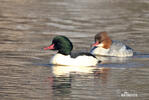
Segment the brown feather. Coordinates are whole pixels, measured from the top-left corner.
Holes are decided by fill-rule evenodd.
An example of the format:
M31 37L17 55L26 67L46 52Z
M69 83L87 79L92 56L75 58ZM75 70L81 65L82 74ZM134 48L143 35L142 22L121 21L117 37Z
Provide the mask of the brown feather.
M110 38L107 34L107 32L101 32L97 34L96 33L95 40L95 41L99 41L99 43L103 43L103 48L107 49L110 48L111 44L112 44L112 40Z

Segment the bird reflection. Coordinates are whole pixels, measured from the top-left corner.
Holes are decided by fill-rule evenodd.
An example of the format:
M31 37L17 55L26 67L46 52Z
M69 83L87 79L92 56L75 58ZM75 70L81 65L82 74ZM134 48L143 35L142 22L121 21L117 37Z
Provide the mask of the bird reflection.
M101 61L101 64L112 63L125 63L133 59L131 58L133 57L116 57L102 56L96 56L97 59Z
M106 82L109 70L108 68L102 68L95 66L85 67L87 66L52 66L53 77L49 77L50 86L51 86L53 90L53 94L56 95L64 95L62 96L66 95L71 94L72 88L78 86L83 88L87 86L84 86L84 84L80 84L85 82L86 85L90 86L91 84L91 82L96 84L97 80L103 81L105 82L100 82L105 84ZM90 81L91 79L92 81Z
M53 66L52 69L53 67L53 72L55 76L65 76L65 77L70 75L74 73L77 74L87 74L92 73L95 68L96 70L96 67L94 66L87 66L89 67L85 66Z

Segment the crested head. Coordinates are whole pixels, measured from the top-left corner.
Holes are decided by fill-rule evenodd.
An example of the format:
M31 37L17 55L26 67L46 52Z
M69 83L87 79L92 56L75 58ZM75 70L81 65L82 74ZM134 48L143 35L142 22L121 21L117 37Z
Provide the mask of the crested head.
M95 35L95 43L96 41L95 46L99 46L97 45L101 46L106 49L110 48L111 44L112 44L112 40L110 38L107 34L107 32L101 32Z
M98 41L100 43L104 41L105 39L109 38L107 34L107 32L99 32L101 33L97 33L95 36L95 41Z
M50 47L53 46L52 48L52 50L58 50L58 54L59 53L66 55L70 54L73 48L73 46L71 42L67 37L63 36L57 36L53 38L52 44L48 47L44 49L47 50L49 47L51 49Z

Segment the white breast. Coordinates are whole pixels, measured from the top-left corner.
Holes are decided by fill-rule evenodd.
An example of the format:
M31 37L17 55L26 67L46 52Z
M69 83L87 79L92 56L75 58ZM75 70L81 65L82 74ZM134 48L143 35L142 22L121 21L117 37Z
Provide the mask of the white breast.
M85 56L87 55L79 56L76 58L71 58L71 56L69 55L64 55L57 53L59 54L54 55L52 59L51 58L50 63L57 65L61 65L72 66L96 66L96 65L98 61L97 59L91 56Z
M107 49L100 47L93 47L90 52L91 54L98 55L109 55L109 49Z

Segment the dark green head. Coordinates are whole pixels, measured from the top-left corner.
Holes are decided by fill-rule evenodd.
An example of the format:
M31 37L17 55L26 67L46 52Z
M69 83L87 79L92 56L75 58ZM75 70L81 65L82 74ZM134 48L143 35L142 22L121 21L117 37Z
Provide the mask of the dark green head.
M54 37L54 38L51 45L48 47L43 49L45 49L45 50L49 49L54 50L58 50L58 54L59 53L66 55L70 54L73 48L73 46L71 42L67 37L63 36L58 36Z

